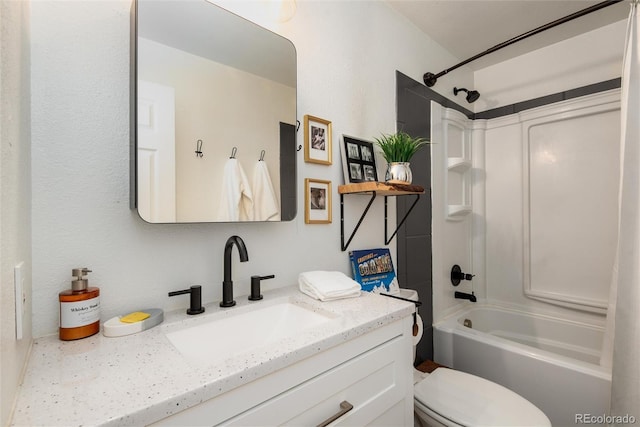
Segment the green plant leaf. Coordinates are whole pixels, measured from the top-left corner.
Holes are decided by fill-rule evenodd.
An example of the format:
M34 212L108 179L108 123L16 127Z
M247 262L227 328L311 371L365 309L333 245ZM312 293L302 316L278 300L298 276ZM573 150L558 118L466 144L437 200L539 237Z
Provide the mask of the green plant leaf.
M383 156L388 163L397 162L409 162L411 158L422 146L431 143L424 138L418 137L413 137L404 132L398 132L394 134L381 134L381 138L374 138L377 144L381 149L383 153Z

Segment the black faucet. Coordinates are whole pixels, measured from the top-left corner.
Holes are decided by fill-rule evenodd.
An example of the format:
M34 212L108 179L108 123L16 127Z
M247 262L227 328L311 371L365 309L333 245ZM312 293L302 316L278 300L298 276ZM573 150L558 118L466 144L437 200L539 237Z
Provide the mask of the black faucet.
M466 299L470 301L475 303L477 301L476 297L473 292L470 294L456 291L454 295L456 299Z
M234 243L238 248L239 255L241 263L249 260L246 247L243 240L239 236L233 235L226 241L224 252L224 274L223 287L222 300L219 305L222 307L230 307L235 305L236 303L233 297L233 285L231 267L231 255Z

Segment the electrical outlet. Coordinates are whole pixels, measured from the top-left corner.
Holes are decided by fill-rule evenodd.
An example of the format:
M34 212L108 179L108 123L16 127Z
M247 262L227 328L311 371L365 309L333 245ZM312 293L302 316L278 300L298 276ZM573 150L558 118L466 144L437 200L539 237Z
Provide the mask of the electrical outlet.
M14 276L15 298L15 311L16 339L20 341L23 337L23 330L26 300L26 295L24 291L24 276L23 272L24 266L24 262L21 262L14 267Z

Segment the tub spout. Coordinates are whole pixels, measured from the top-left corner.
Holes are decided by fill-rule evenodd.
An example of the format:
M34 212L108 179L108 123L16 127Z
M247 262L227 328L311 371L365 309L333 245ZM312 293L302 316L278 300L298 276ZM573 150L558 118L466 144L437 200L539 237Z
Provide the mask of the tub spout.
M477 301L476 297L473 292L473 290L471 294L456 291L454 295L456 299L466 299L470 301L475 303Z

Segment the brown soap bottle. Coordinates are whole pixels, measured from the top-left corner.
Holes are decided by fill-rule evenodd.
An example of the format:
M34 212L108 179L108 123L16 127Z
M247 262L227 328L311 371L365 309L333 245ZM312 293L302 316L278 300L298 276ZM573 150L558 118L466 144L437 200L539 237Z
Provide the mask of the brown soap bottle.
M100 307L99 294L100 292L98 287L88 287L88 279L83 277L92 270L85 268L72 269L72 274L75 278L72 281L72 288L59 293L60 309L60 319L59 338L62 340L75 340L91 336L99 332L100 326Z

